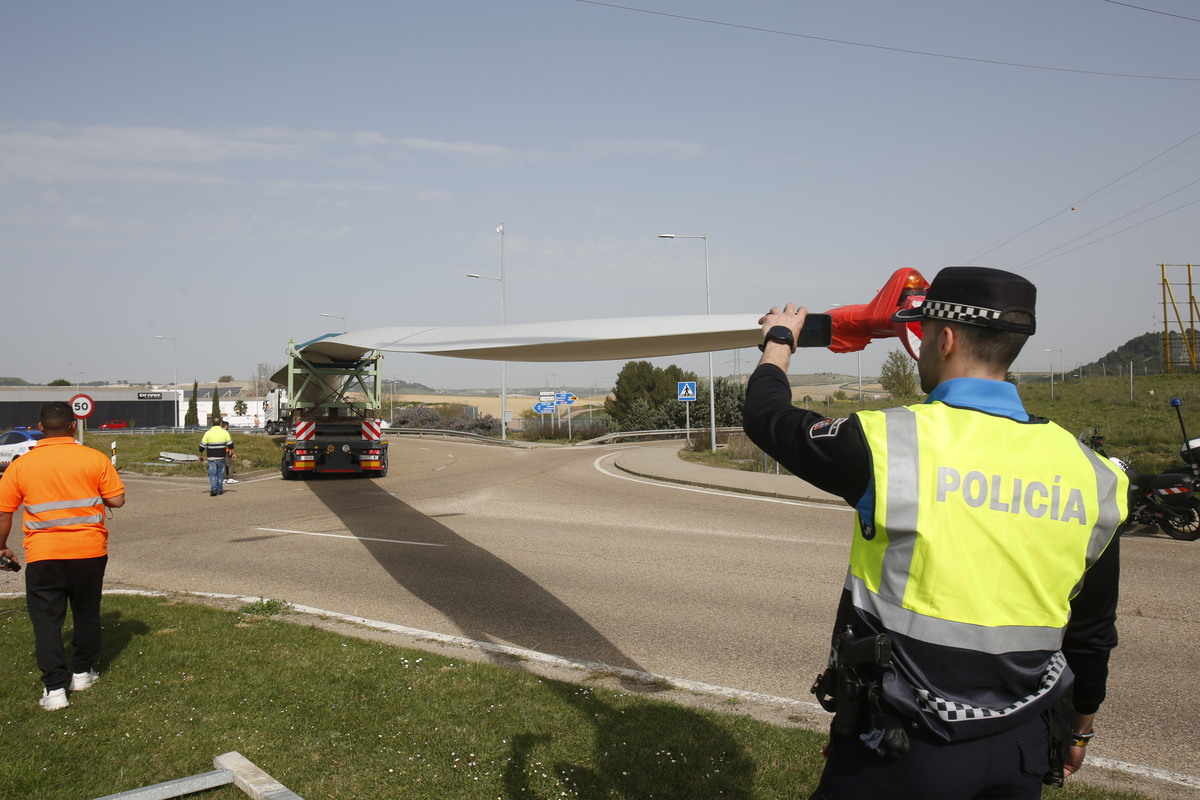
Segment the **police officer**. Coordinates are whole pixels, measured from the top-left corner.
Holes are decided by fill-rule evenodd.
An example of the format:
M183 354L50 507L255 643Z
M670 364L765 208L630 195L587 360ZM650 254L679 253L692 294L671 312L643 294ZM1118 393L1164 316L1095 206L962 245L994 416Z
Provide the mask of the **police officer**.
M1035 286L1021 276L988 267L948 267L935 277L922 304L893 318L923 324L919 369L925 403L831 420L793 406L786 372L807 310L789 304L763 316L763 358L748 384L743 423L750 438L794 474L843 498L857 510L850 564L836 617L829 671L813 690L836 710L824 773L813 799L878 798L1037 798L1052 766L1051 748L1058 740L1066 776L1081 767L1096 711L1104 699L1109 651L1116 645L1115 616L1119 562L1116 529L1128 511L1128 483L1123 473L1055 424L1028 414L1006 373L1035 327ZM1055 714L1062 721L1062 737L1051 737Z

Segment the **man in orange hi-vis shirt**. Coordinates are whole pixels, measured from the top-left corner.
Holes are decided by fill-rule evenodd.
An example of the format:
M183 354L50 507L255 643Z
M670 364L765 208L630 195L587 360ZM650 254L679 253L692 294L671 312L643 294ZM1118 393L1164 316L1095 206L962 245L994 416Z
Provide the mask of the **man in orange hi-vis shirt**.
M100 646L100 608L107 553L108 532L105 526L105 508L119 508L125 504L124 486L110 460L99 451L78 444L74 438L76 424L72 410L66 402L51 402L42 407L39 426L45 435L35 448L11 463L0 479L0 555L9 560L6 570L20 569L7 543L15 510L22 507L28 612L34 629L36 658L45 688L39 704L48 712L68 707L67 686L73 692L88 689L99 676L95 669ZM69 603L74 625L72 663L69 669L61 631Z

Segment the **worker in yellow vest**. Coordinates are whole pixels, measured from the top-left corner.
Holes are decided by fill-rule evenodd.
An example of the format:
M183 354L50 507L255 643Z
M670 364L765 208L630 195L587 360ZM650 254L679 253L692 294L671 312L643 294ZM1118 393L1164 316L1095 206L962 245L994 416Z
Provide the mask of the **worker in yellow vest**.
M227 429L223 427L221 418L214 417L211 426L202 437L199 447L201 461L206 462L210 485L210 496L216 496L224 493L226 460L235 458L233 440Z
M1027 413L1015 387L1004 378L1035 326L1036 287L1020 275L984 267L948 267L935 277L922 304L893 318L921 322L923 332L918 367L925 403L831 419L793 406L786 372L807 310L789 304L763 316L763 356L748 385L743 424L750 438L795 475L843 498L857 510L849 567L838 610L828 667L812 690L834 716L824 773L813 799L932 798L947 800L1039 798L1043 782L1057 783L1080 768L1093 731L1093 718L1105 696L1109 652L1117 643L1115 624L1119 566L1117 529L1129 511L1126 475L1055 424Z

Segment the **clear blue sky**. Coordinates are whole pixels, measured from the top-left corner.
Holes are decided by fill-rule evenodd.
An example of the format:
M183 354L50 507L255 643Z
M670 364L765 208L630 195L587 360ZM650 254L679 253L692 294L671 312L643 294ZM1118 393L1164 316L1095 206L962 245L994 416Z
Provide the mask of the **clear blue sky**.
M171 382L173 336L177 340L179 382L251 375L259 362L280 365L288 338L306 339L347 326L498 323L498 283L465 278L467 272L498 275L503 222L508 322L703 313L705 305L703 242L659 240L656 234L709 235L713 313L755 313L791 299L814 309L868 300L895 267L912 266L932 277L942 265L974 263L1019 270L1040 286L1039 331L1020 362L1029 371L1093 360L1138 334L1161 328L1160 263L1200 262L1200 135L1200 67L1195 48L1200 12L1187 0L958 2L629 0L631 10L573 0L325 3L107 2L7 3L0 12L0 250L4 293L2 374L42 383L56 378ZM498 364L420 356L387 356L386 374L443 388L498 385ZM509 386L610 385L621 362L509 365ZM793 370L856 372L857 357L819 352L794 362ZM861 357L863 373L872 375L895 341L875 342ZM703 372L703 356L663 359ZM735 355L718 355L718 373L734 372Z

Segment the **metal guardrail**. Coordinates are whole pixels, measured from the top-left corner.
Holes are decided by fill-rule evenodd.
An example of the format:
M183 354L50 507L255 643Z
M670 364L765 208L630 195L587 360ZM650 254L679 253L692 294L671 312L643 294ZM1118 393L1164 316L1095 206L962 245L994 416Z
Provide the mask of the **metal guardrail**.
M102 430L98 427L94 428L89 427L85 432L89 435L144 436L165 433L203 433L209 429L208 427L190 426L173 427L169 426L161 426L159 427L136 427L108 430ZM234 428L234 432L243 432L246 430ZM255 431L262 431L260 429L249 429Z
M637 431L617 432L573 443L577 446L617 441L621 439L642 439L661 438L665 439L680 438L685 438L690 435L705 434L709 432L708 428L698 429L693 427L690 433L685 429L667 429L647 431ZM718 435L722 433L740 433L743 428L736 426L717 428Z
M405 428L382 428L380 432L390 435L412 436L417 438L436 437L445 439L450 438L466 439L483 443L504 446L518 446L519 442L510 441L475 433L445 429Z

